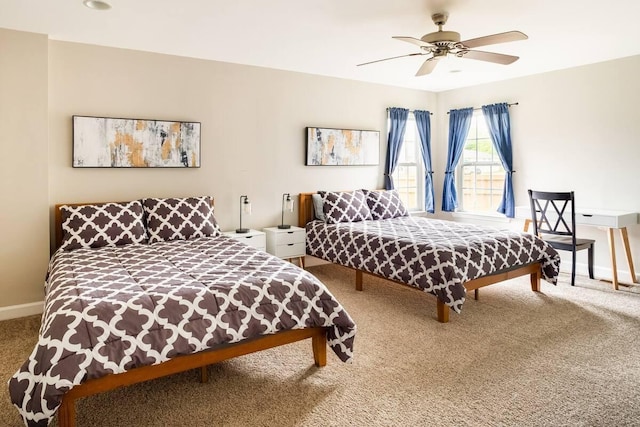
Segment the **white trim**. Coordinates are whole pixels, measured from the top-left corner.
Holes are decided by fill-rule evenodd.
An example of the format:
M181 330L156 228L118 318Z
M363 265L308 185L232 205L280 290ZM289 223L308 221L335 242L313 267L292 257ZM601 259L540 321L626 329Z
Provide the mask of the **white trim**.
M511 219L503 215L499 214L470 212L461 211L459 212L454 212L450 215L455 218L471 219L476 220L488 221L506 223L511 222Z
M37 302L10 306L0 307L0 321L5 320L19 318L42 313L44 306L44 301Z

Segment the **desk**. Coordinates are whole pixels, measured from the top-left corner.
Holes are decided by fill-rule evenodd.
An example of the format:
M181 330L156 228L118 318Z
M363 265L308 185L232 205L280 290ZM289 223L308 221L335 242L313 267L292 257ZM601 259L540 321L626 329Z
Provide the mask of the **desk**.
M618 290L618 278L616 260L614 236L614 230L618 229L620 233L625 251L631 277L633 283L638 283L636 276L628 237L627 226L638 224L638 213L625 211L594 209L576 209L576 224L581 225L604 227L607 229L610 256L612 267L612 282L614 289ZM531 222L531 208L527 206L516 207L516 218L525 218L524 231L527 232ZM550 215L550 219L554 218Z

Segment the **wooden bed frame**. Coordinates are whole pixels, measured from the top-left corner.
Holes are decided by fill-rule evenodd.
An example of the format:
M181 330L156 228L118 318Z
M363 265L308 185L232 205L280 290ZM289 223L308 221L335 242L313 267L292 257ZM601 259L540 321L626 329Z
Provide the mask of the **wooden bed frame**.
M160 364L135 368L126 372L93 379L72 388L63 396L62 403L57 411L59 427L75 427L75 403L76 399L89 396L122 387L193 369L200 368L200 382L208 382L208 365L244 355L311 338L315 366L322 367L326 365L327 343L327 328L316 327L314 328L289 330L236 343L223 345L193 354L176 357ZM60 209L62 205L58 203L55 207L55 233L56 249L62 244L62 218ZM65 205L69 206L82 206L90 203L79 203Z
M478 299L478 290L483 287L521 276L530 275L530 282L532 291L540 292L541 270L541 266L540 262L535 262L527 265L505 270L486 276L481 277L464 283L465 288L469 291L473 290L475 295L475 299ZM308 222L314 220L314 211L312 197L314 193L300 193L299 198L299 211L298 226L304 228ZM375 274L352 268L356 273L355 284L358 291L363 291L363 273L369 274L387 280L404 285L416 290L423 291L418 288ZM439 299L437 299L437 319L442 323L448 323L450 309Z

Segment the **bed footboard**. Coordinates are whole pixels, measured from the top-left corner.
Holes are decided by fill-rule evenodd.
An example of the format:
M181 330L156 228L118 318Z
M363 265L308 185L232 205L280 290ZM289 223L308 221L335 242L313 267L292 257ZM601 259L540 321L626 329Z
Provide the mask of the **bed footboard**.
M542 273L540 263L536 262L528 265L511 269L469 281L464 284L467 291L475 291L475 300L479 294L477 292L480 288L514 278L526 275L530 275L530 282L532 291L539 292ZM444 304L441 300L437 299L437 320L442 323L447 323L449 320L449 314L450 308ZM355 285L357 291L363 291L363 270L354 269L356 274ZM412 286L377 275L371 273L367 273L383 279L404 285L417 290L421 290Z
M215 349L178 357L157 365L141 367L123 373L110 375L92 380L74 387L65 394L58 412L58 423L60 427L75 427L75 400L79 398L89 396L121 387L193 369L200 368L200 380L207 382L206 366L236 357L310 338L311 338L315 366L322 367L326 365L327 332L326 328L315 327L317 328L289 330L251 340L222 346Z

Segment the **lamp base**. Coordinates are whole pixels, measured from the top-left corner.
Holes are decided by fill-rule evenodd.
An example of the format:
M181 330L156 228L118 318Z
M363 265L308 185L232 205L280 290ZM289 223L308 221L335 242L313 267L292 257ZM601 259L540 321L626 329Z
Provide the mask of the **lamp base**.
M277 225L278 229L290 229L291 227L292 226L287 224L283 224L281 225Z
M240 228L235 230L236 233L247 233L251 230L250 229L244 228Z

